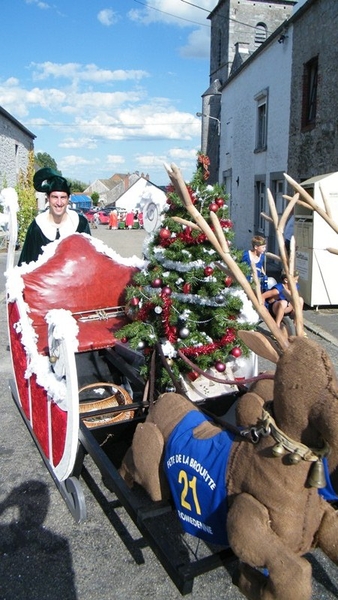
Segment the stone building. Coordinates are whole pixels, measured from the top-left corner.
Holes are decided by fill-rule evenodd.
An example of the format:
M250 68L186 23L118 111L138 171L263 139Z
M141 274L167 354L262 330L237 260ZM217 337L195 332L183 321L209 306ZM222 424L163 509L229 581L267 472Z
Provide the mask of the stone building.
M26 171L28 163L29 152L34 149L34 140L36 136L26 128L17 120L4 109L0 106L0 187L8 186L11 187L17 184L20 171Z
M237 68L285 21L291 16L293 7L298 0L219 0L218 4L208 17L211 22L210 79L209 84L216 80L224 83L233 70Z
M84 193L90 196L95 192L99 194L99 205L103 207L107 205L114 204L118 198L120 198L140 177L139 172L137 172L130 174L115 174L107 179L98 179L91 183L84 191ZM144 176L142 172L141 177L149 179L148 175Z
M256 233L267 237L269 251L273 252L277 251L274 228L260 214L268 212L267 199L267 188L269 188L276 199L278 213L282 212L284 205L283 194L287 191L283 173L287 170L291 76L292 32L288 31L287 42L279 43L283 29L279 27L273 35L228 78L221 88L222 98L220 160L219 181L224 184L229 197L230 216L234 223L236 246L243 249L251 247L251 239Z
M282 213L285 203L283 195L289 193L283 173L287 172L296 180L303 181L315 176L338 171L338 144L337 140L338 106L336 91L337 38L338 3L331 0L305 0L295 4L292 15L277 28L260 46L235 68L231 68L226 80L218 83L217 90L221 110L218 116L220 122L219 157L209 154L211 161L219 162L217 181L225 184L230 197L230 214L235 224L236 244L239 248L247 248L254 233L261 233L267 237L269 250L275 253L277 249L273 227L262 218L261 212L268 213L267 191L268 187L276 199L278 212Z
M217 179L219 164L220 121L221 100L220 87L225 83L229 76L237 70L277 28L291 16L296 0L233 0L220 0L208 17L211 22L210 64L209 87L202 96L202 124L201 147L203 152L209 155L211 159L210 172L210 182L215 183Z
M327 173L338 171L338 99L337 92L338 36L337 32L338 22L338 2L330 0L308 0L297 12L293 21L293 41L290 110L290 127L288 157L288 173L296 180L303 181L311 177Z

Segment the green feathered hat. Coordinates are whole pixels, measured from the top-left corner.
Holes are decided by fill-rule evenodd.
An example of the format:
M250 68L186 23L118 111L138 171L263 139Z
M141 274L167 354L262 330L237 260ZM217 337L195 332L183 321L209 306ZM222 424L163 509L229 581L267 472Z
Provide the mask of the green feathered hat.
M39 192L44 192L49 195L53 191L59 191L66 192L69 196L71 193L70 186L65 178L62 177L59 173L54 170L50 168L46 167L38 170L35 174L33 180L34 189Z

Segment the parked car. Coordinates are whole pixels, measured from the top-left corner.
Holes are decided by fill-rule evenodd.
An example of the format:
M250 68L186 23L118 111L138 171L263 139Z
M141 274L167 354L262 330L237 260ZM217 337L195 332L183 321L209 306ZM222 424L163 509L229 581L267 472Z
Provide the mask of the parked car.
M94 219L94 215L98 215L100 224L108 224L109 220L109 216L106 212L99 210L98 212L92 209L85 213L86 219L91 223L92 223Z
M85 215L85 213L83 209L75 207L76 208L72 208L72 210L73 210L79 214L84 215Z

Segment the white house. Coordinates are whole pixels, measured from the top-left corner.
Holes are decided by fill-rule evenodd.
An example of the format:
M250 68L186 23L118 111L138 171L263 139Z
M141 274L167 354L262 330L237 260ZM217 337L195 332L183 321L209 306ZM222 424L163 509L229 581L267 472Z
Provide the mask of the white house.
M136 211L143 212L145 207L150 202L154 203L159 208L160 212L166 203L166 195L164 191L144 177L141 177L136 181L120 196L116 202L116 208Z
M281 32L280 28L226 80L221 89L221 132L219 181L225 183L226 189L230 196L230 216L234 223L236 247L245 249L251 247L251 237L256 234L265 235L268 239L268 249L273 252L276 250L273 230L261 216L261 212L268 212L266 191L268 187L277 201L278 212L282 212L284 202L281 195L287 191L283 174L287 171L292 53L292 27L288 27L288 37L281 42Z

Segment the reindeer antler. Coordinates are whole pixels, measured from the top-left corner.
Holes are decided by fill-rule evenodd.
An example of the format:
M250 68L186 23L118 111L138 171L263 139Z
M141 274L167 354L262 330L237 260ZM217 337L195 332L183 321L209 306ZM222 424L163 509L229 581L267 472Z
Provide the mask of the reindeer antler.
M332 219L331 212L329 208L327 200L323 192L322 188L320 188L325 208L325 211L319 206L305 189L288 175L284 173L284 176L293 188L298 192L305 202L302 204L316 212L325 220L336 233L338 233L338 224Z
M302 307L300 303L299 294L294 280L295 252L295 239L292 237L290 245L290 254L289 261L285 251L284 234L284 227L295 205L299 200L299 193L295 194L279 219L274 200L270 190L268 188L268 201L272 220L274 224L283 268L287 277L291 293L290 296L294 308L295 316L296 332L298 336L302 336L304 333L303 316Z
M171 166L165 165L169 177L177 193L181 199L188 212L196 223L206 236L239 284L245 292L260 316L267 326L277 341L282 351L286 350L289 344L287 340L262 302L262 298L258 299L244 274L236 262L232 257L220 223L215 213L211 212L210 216L214 230L214 232L193 204L186 186L180 171L176 165L172 164ZM244 335L250 332L242 332ZM258 285L257 290L260 290ZM243 342L245 340L243 335Z

